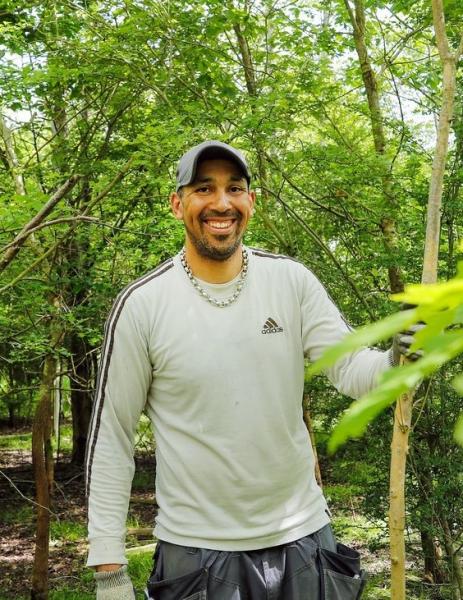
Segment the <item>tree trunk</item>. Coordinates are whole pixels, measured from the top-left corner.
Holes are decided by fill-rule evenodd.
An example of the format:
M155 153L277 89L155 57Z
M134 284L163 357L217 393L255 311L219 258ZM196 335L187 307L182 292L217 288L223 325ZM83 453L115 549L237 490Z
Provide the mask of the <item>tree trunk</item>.
M407 393L398 398L395 409L393 433L391 446L390 485L389 520L391 567L391 599L405 599L405 546L404 539L405 517L405 485L406 463L408 451L408 441L411 424L413 394Z
M4 142L6 151L5 154L9 169L14 182L15 190L16 194L22 196L26 194L24 179L20 171L20 166L17 158L13 139L13 135L6 122L1 111L0 112L0 128L1 136Z
M81 467L84 463L87 440L87 435L91 416L92 406L91 386L92 378L92 361L85 343L75 332L71 332L70 349L72 354L73 366L71 378L71 404L72 418L73 438L72 455L71 462L74 466Z
M50 322L50 349L45 358L38 402L35 413L32 431L32 456L36 493L37 511L34 562L32 571L31 594L31 600L48 600L48 567L49 545L50 503L52 492L54 474L51 438L52 425L51 421L53 390L57 367L56 358L54 353L62 338L62 333L54 319ZM53 302L56 308L58 302L55 298Z
M309 434L312 447L314 455L315 463L315 474L316 480L319 486L323 488L322 481L321 472L319 463L315 437L313 428L312 421L310 414L310 398L308 394L305 394L303 402L303 418Z
M354 0L355 14L348 0L344 1L353 29L353 37L360 65L361 72L368 103L372 134L376 156L384 158L387 146L383 125L383 117L380 102L380 97L376 75L372 66L366 43L365 33L366 28L364 0ZM396 207L396 202L393 191L391 171L384 166L381 180L382 194L385 202L386 214L381 218L380 225L384 244L389 256L388 274L391 292L395 293L402 292L404 288L403 278L400 270L396 263L398 240L395 220L393 213Z
M421 544L424 558L424 580L433 584L440 584L445 582L445 575L441 566L439 553L434 540L432 536L428 530L422 529L420 531Z
M413 393L401 395L395 407L393 434L391 445L389 504L389 519L391 570L391 599L396 600L405 600L405 547L404 538L405 516L405 482L406 462L408 451L408 440L411 423ZM354 0L355 14L348 0L344 1L353 29L354 41L360 64L362 78L367 96L375 152L378 157L385 157L386 143L377 80L368 52L365 35L366 28L364 0ZM404 285L400 269L394 264L397 251L397 236L395 219L392 215L395 204L393 194L391 172L384 167L382 177L382 192L387 212L382 218L380 223L384 244L389 255L388 275L391 291L395 293L403 291Z
M455 549L451 531L447 520L444 516L440 518L443 532L444 545L448 559L454 588L453 592L455 600L463 600L463 570L458 553Z
M440 234L441 205L444 175L448 149L449 134L453 116L456 82L456 66L463 48L463 35L458 50L452 54L445 31L445 21L442 0L432 0L433 19L437 45L443 68L442 104L439 116L436 145L434 155L428 199L427 214L426 237L422 279L422 283L433 283L437 281L438 263L438 254Z
M7 406L8 410L8 419L9 427L14 428L15 426L15 407L14 405L9 403Z

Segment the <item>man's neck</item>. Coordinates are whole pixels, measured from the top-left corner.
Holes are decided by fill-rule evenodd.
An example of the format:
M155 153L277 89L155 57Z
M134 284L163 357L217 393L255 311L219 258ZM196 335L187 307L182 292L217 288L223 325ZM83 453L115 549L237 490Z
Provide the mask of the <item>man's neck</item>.
M241 270L242 266L242 246L239 247L231 257L223 261L206 258L199 254L193 246L187 241L185 246L186 250L186 260L194 276L209 283L225 283L235 278Z

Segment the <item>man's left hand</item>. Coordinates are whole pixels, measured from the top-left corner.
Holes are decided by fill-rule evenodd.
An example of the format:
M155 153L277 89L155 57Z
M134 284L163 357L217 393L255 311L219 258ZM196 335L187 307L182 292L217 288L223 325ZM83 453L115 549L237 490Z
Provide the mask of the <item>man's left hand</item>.
M407 330L395 334L391 350L391 358L392 366L399 366L401 356L403 356L410 361L415 361L424 355L422 350L420 350L410 353L410 347L415 341L415 335L426 326L423 322L419 322L410 326Z

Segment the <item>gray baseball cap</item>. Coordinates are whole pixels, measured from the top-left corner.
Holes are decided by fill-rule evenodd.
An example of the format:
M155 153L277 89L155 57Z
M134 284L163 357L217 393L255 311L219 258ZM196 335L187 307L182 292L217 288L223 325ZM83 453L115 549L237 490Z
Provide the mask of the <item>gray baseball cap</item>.
M188 185L194 181L198 164L200 160L224 158L232 161L238 165L249 185L251 180L251 176L245 159L242 153L238 150L225 143L214 140L206 141L193 147L182 156L179 161L176 174L176 188L177 192L183 186Z

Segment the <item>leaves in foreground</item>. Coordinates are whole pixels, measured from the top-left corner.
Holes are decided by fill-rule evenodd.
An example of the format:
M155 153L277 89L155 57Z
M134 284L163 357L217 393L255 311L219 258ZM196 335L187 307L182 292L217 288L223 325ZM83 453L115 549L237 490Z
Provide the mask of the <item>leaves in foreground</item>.
M360 329L345 337L340 343L326 351L319 360L309 367L307 374L309 378L321 372L345 355L382 340L386 340L396 333L405 330L411 325L420 321L426 324L416 335L414 344L410 348L411 352L423 350L424 356L415 362L388 370L381 377L377 387L366 395L352 403L336 426L328 444L329 451L333 451L349 439L363 434L369 422L397 400L399 396L414 388L425 378L436 372L445 364L463 352L463 262L455 278L447 282L430 285L412 285L406 288L404 293L393 296L393 300L414 304L416 308L403 311L389 316L378 322ZM463 446L463 416L459 417L455 431L455 440ZM459 375L453 382L455 389L463 396L463 375Z

